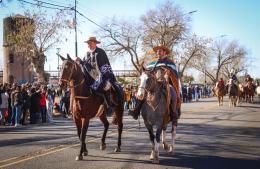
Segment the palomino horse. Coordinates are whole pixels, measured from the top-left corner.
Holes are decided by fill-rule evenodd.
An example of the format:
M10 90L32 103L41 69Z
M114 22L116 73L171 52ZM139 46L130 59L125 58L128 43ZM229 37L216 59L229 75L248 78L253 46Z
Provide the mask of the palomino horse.
M143 70L143 71L140 77L141 82L140 83L137 94L137 97L144 102L141 109L143 120L144 118L144 123L148 131L150 136L150 140L152 144L152 150L150 158L153 160L153 163L159 163L159 149L160 137L162 133L162 143L164 149L171 153L173 152L173 147L175 143L176 130L177 126L178 116L176 112L176 103L177 101L175 97L174 101L174 105L170 107L168 103L167 96L169 100L169 92L167 95L167 85L163 82L158 80L158 78L156 77L158 69L150 71ZM172 145L169 146L166 142L166 128L168 122L172 122ZM156 126L156 133L154 135L153 126ZM172 111L172 113L169 117L169 111Z
M214 89L215 94L218 98L218 103L219 101L218 105L221 106L222 105L223 107L223 98L225 94L225 86L222 86L220 85L218 83Z
M233 106L235 107L237 103L238 95L238 88L237 86L232 79L230 79L227 85L227 89L229 97L229 107Z
M59 78L61 87L65 87L68 83L71 91L70 100L71 98L71 107L73 118L77 128L77 133L81 143L80 147L80 151L75 160L82 160L83 158L82 153L85 157L88 153L85 141L86 135L88 128L90 119L95 117L99 117L99 118L104 125L104 131L102 136L100 149L104 150L106 147L105 141L107 132L109 127L109 123L107 119L106 112L106 107L104 103L104 98L100 95L92 92L92 90L88 87L90 82L93 81L92 77L88 73L84 75L82 70L79 64L72 60L68 55L68 60L60 56L63 61L61 74L60 79ZM114 120L118 125L118 142L115 151L118 152L120 151L121 143L121 137L123 125L122 121L123 113L123 101L121 104L120 100L116 106L112 107L114 115Z
M256 89L256 93L258 97L260 103L260 86L257 86Z
M253 82L249 81L251 82L247 82L245 89L245 92L246 102L253 103L254 100L253 100L255 92L255 84L254 86Z
M238 99L237 103L241 104L242 102L243 100L244 102L245 96L245 86L244 88L243 84L240 83L238 86Z

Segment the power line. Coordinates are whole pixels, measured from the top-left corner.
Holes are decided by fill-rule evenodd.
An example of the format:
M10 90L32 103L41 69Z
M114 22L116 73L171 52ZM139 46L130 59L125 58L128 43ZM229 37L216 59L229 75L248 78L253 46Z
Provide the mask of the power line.
M106 29L100 25L98 24L94 21L87 17L83 14L77 10L76 10L79 15L80 15L92 23L104 30L108 30Z
M50 6L40 5L40 7L42 7L51 9L62 10L66 9L69 10L75 10L78 14L86 19L90 22L94 24L100 28L104 30L108 30L106 29L91 19L86 16L82 13L77 10L74 9L74 7L70 7L61 5L59 5L52 3L45 2L38 0L32 0L34 1L41 2L41 3L49 5ZM23 0L17 0L21 2L22 2L36 6L39 6L39 4L30 2ZM55 7L49 7L51 6L57 6Z
M51 6L40 5L36 3L29 2L24 0L18 0L18 1L29 4L36 6L39 6L45 8L59 10L64 10L64 9L64 8L50 7ZM71 8L67 7L65 9L69 9L71 10Z
M49 5L58 7L67 8L71 9L72 7L65 6L61 5L58 5L53 3L45 2L38 0L32 0L38 2Z

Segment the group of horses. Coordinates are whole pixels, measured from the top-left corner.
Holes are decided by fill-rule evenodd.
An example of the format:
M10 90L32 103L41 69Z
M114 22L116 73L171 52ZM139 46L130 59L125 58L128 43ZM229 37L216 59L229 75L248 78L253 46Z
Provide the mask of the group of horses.
M257 94L260 98L260 88L259 86L255 86L253 82L251 81L247 82L245 85L241 84L242 83L237 84L231 79L230 79L226 86L220 85L222 84L217 83L215 88L213 88L213 92L218 98L218 105L220 106L222 105L223 107L223 97L227 94L229 98L229 107L236 106L239 104L243 103L241 102L246 102L253 103L254 101L254 95Z
M100 149L103 150L106 148L106 135L109 127L109 123L106 115L106 111L108 108L106 103L105 105L105 98L100 94L92 91L89 86L94 80L87 72L85 73L81 68L80 64L71 59L68 55L66 59L64 57L60 56L63 61L61 73L59 81L61 87L64 88L69 87L71 92L71 109L74 121L76 125L78 137L81 143L79 153L76 157L77 161L83 159L83 156L87 156L88 152L85 141L90 119L98 117L104 125L104 129L101 141ZM152 147L151 155L150 158L153 163L159 163L159 146L161 141L163 147L167 152L171 153L174 151L174 147L178 116L170 117L168 106L167 94L165 94L166 89L166 85L163 85L156 75L159 68L148 71L149 70L143 70L140 78L141 82L138 91L138 97L144 99L141 112L144 122L149 134ZM124 111L123 104L123 99L119 99L117 93L116 95L113 86L111 89L111 99L116 101L111 106L113 115L112 123L118 125L118 134L117 147L115 148L115 152L121 152L121 137L123 129L123 115ZM172 129L171 135L172 141L170 146L166 142L166 129L168 123L171 123ZM156 132L152 131L155 126ZM162 140L160 139L162 134Z

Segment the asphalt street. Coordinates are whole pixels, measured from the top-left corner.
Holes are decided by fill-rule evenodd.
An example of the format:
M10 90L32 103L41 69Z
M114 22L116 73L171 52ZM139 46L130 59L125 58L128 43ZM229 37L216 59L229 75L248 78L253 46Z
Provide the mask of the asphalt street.
M99 148L103 126L98 119L92 119L89 128L87 135L87 146L89 153L82 161L74 161L79 149L79 143L74 122L70 119L58 118L51 124L46 124L30 125L18 127L0 127L0 168L13 169L64 169L103 168L107 169L118 168L139 168L143 169L166 168L184 168L207 169L260 169L260 103L253 104L245 103L237 107L229 108L227 98L225 98L224 106L218 107L216 98L211 98L207 99L202 99L198 102L186 103L182 104L182 114L178 124L176 141L174 154L169 154L160 147L160 164L153 164L149 158L151 150L151 144L149 140L149 136L141 118L139 121L134 120L125 113L124 120L124 130L122 138L122 151L118 153L113 152L117 142L117 127L111 124L106 141L107 145L107 149L102 152ZM167 130L168 134L167 140L170 144L170 126ZM109 117L110 122L112 117Z

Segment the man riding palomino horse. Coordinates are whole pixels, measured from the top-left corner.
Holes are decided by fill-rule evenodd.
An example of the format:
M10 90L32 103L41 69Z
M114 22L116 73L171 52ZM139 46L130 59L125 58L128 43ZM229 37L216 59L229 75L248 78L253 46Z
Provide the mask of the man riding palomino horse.
M106 54L104 50L96 46L101 42L96 39L96 37L89 37L88 41L83 41L88 44L89 51L84 57L82 61L78 56L76 59L77 63L78 61L82 67L83 71L84 72L88 72L93 79L95 80L90 87L94 92L100 93L104 95L106 101L108 106L112 104L116 104L116 101L111 100L111 89L114 89L118 98L123 96L122 89L118 83L117 82L111 67L110 63Z
M217 94L215 93L217 88L221 89L225 94L225 83L222 77L221 77L218 82L217 82L214 90L214 94Z
M165 74L165 78L169 78L170 89L169 94L171 98L170 100L174 101L173 100L172 98L176 98L177 96L177 105L175 106L176 110L173 110L169 113L177 113L179 117L181 113L181 99L180 95L181 89L179 76L176 67L175 63L169 58L170 50L164 45L159 45L155 47L154 46L153 51L156 52L157 56L153 57L146 67L148 69L153 69L157 67L159 67L163 69ZM137 99L137 103L135 108L133 109L135 110L129 110L128 114L132 116L135 120L137 120L140 113L140 111L145 100L141 100L143 101ZM175 103L171 103L170 108Z

